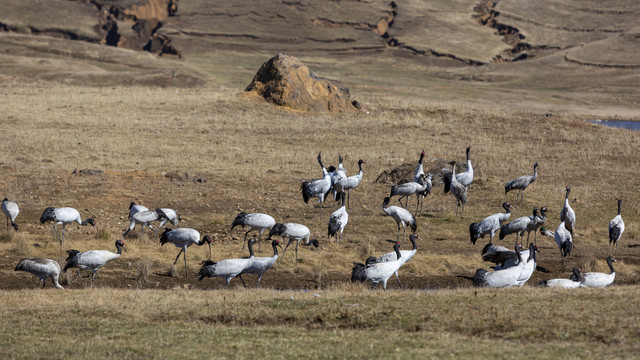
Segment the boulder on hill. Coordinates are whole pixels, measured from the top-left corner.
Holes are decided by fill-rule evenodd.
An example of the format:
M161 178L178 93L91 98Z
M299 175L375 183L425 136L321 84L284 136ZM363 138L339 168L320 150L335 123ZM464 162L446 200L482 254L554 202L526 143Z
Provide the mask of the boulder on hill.
M254 92L275 104L288 107L295 110L322 112L349 112L358 111L360 104L356 101L351 99L350 90L338 81L320 77L312 71L297 58L280 53L270 59L262 65L247 88L246 92Z

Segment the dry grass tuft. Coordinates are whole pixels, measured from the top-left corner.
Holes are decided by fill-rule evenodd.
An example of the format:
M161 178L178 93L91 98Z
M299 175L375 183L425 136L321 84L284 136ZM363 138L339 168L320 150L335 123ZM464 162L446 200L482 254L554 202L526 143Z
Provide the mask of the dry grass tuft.
M16 234L14 231L7 231L5 232L1 232L0 235L0 243L8 243L13 242L14 238Z
M13 245L10 251L17 256L24 257L31 257L31 249L27 242L26 237L21 234L17 234L13 236Z
M96 231L94 238L101 241L106 242L111 242L112 237L113 237L111 232L106 228L99 226Z
M135 262L135 266L138 271L138 275L136 280L139 288L146 288L149 282L149 276L151 272L152 265L149 261L139 260Z

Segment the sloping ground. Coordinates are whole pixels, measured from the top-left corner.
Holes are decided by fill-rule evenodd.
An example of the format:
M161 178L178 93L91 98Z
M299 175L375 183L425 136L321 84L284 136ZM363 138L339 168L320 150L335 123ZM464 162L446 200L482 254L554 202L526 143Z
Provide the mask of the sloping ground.
M103 38L97 30L99 26L98 10L91 3L55 0L50 1L22 0L3 0L0 13L0 29L7 31L23 33L30 33L75 39L79 39L92 42L98 42Z
M161 29L161 33L171 38L176 47L186 49L193 53L216 50L222 47L233 47L238 49L278 51L285 50L289 52L318 50L327 51L343 51L361 49L383 48L385 44L377 32L378 23L390 9L387 2L380 1L369 3L352 1L342 2L312 2L284 1L279 3L259 4L243 1L210 2L206 1L182 2L176 15Z
M635 52L639 47L633 45L633 41L629 42L629 38L634 38L633 34L624 35L637 27L640 16L640 3L632 0L626 0L603 4L601 1L560 2L549 0L526 2L514 0L499 0L494 8L499 12L498 21L518 29L525 38L526 43L535 50L552 48L558 50L587 46L584 50L573 56L579 57L586 63L594 62L612 65L619 61L621 65L629 65L629 56L624 56L620 59L619 50L627 48L626 52ZM591 47L587 45L592 42L598 42L597 46ZM593 61L588 59L593 56Z
M640 68L640 57L638 57L637 51L640 47L640 26L631 31L613 36L578 47L570 49L564 57L569 61L576 62L585 65L591 65L607 67L632 68Z
M604 5L597 1L523 2L510 0L362 1L355 0L336 2L287 0L279 2L229 0L225 2L156 0L83 1L79 0L0 0L3 9L0 13L0 74L95 85L131 84L193 86L203 84L241 89L246 87L262 63L279 52L296 56L324 76L343 81L357 95L393 95L477 104L516 106L527 111L595 113L600 117L619 115L628 118L636 118L638 90L635 71L640 57L635 20L640 18L640 3L629 0ZM138 52L124 52L119 48L134 49ZM159 56L148 56L143 51Z
M495 31L490 28L479 26L472 17L475 1L462 0L452 1L433 1L427 2L415 0L399 2L397 13L389 33L404 47L423 54L430 54L438 56L446 56L473 64L490 62L494 57L510 48L500 37L495 35Z
M179 61L159 58L148 53L112 47L107 47L97 44L49 37L17 34L0 34L0 71L5 74L21 76L70 84L119 85L184 86L188 87L204 84L206 75Z

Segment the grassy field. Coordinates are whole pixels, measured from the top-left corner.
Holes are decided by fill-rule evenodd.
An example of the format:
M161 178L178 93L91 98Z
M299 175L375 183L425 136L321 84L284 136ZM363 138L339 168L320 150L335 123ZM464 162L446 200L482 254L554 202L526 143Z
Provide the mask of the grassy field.
M632 358L639 350L640 327L637 321L640 314L637 306L629 306L628 299L638 297L637 287L618 286L606 289L581 289L573 292L539 289L510 289L501 291L464 289L431 292L413 291L373 292L358 286L341 286L324 291L294 292L266 290L174 291L97 289L93 290L1 292L3 324L0 328L2 358L252 358L395 358L511 358L522 356L529 358Z
M148 358L253 356L326 358L331 357L405 357L507 358L526 353L528 357L633 357L638 351L637 311L627 301L636 298L640 261L637 201L638 133L585 123L580 115L546 117L542 114L459 106L397 97L363 97L364 113L347 115L298 113L276 108L232 89L69 86L3 76L3 93L0 195L20 203L19 234L0 231L0 296L3 302L2 357L119 357ZM233 279L230 290L222 290L224 280L185 278L181 264L171 265L179 250L171 245L160 247L153 235L136 232L125 240L129 251L98 273L95 290L82 289L74 271L63 276L64 291L32 291L37 282L31 275L12 271L20 257L39 256L65 260L61 250L110 249L126 227L130 201L153 207L172 207L182 215L182 225L214 236L213 260L241 256L242 230L228 228L238 211L270 213L278 221L305 223L321 244L317 251L301 246L297 265L291 252L261 280L265 290L244 289ZM575 249L566 267L580 266L585 271L609 271L604 261L608 251L607 222L616 215L616 198L623 199L623 216L627 224L616 262L616 284L608 289L565 292L533 288L539 280L562 276L558 249L551 238L539 239L539 263L551 273L535 273L527 288L496 291L470 289L470 282L458 276L471 276L477 268L489 266L479 258L483 243L469 244L468 224L500 210L506 180L531 172L534 161L540 162L539 179L526 191L525 204L514 211L513 218L530 214L532 206L547 206L550 210L547 227L555 230L566 184L572 186L571 203L577 214ZM425 168L436 172L445 160L463 161L467 144L477 173L462 220L453 215L454 198L436 185L418 219L419 253L401 270L402 288L392 280L386 293L348 284L352 263L390 250L386 239L396 239L396 224L380 211L391 184L373 182L381 172L409 163L414 167L422 149L427 153ZM341 248L326 238L327 220L335 205L327 204L320 219L298 193L301 181L321 176L315 157L321 151L326 164L335 164L342 153L349 175L355 174L360 157L366 161L364 181L351 195L350 219ZM39 216L47 206L72 206L97 220L96 228L69 225L64 249L53 238L50 224L39 225ZM208 250L192 246L187 252L190 274L194 274ZM72 175L73 169L100 169L104 173L93 176ZM514 237L510 237L497 243L512 246ZM261 257L270 253L270 246L262 246Z

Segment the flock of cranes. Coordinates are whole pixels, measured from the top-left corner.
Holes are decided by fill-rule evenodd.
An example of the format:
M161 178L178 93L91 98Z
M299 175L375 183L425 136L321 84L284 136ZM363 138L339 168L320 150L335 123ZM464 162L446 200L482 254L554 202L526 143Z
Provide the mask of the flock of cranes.
M240 212L231 223L231 230L238 226L249 229L244 234L243 246L248 243L249 257L221 260L216 262L211 260L211 245L214 240L209 234L202 237L198 230L187 228L165 229L161 236L157 232L169 222L176 227L180 222L180 217L175 210L167 208L149 209L133 202L129 206L130 225L122 234L123 239L139 224L143 233L147 226L155 233L161 244L171 243L180 249L174 263L183 255L186 277L188 273L186 253L189 246L209 245L209 260L204 261L198 273L199 280L209 277L224 277L226 287L234 277L239 277L244 285L242 274L258 274L258 286L264 273L282 259L291 243L296 242L295 262L298 263L298 244L319 248L319 240L312 238L308 226L296 223L279 223L269 214ZM533 208L532 215L519 217L509 223L513 206L506 200L502 205L505 212L495 213L469 225L470 242L475 245L478 239L489 235L489 241L482 251L482 260L494 263L493 271L478 269L473 277L467 277L477 286L500 287L523 286L537 268L537 232L554 238L561 254L561 268L564 273L564 259L572 253L576 216L568 201L571 188L567 185L564 205L560 213L560 223L555 231L545 230L547 207ZM374 287L381 282L386 290L388 279L395 274L399 284L398 270L417 253L419 237L416 233L418 225L415 217L408 209L408 197L416 196L416 215L432 189L433 174L425 174L423 164L425 153L423 149L411 182L391 186L389 196L383 198L382 211L396 221L397 231L392 252L376 257L370 257L363 263L354 263L351 281L371 281ZM340 155L338 167L325 167L320 153L316 159L322 170L322 178L301 182L300 189L304 203L315 197L314 216L317 208L321 218L323 203L331 197L342 205L330 215L327 230L328 238L335 237L337 244L341 246L343 233L349 221L350 191L358 187L363 177L363 159L358 160L358 174L348 177ZM609 255L607 261L612 273L583 273L575 267L569 279L553 279L545 281L542 285L568 288L585 286L602 287L612 283L615 277L611 252L615 245L615 253L625 228L621 213L621 200L618 200L618 214L609 224ZM91 287L98 270L111 261L118 259L126 248L122 240L116 240L116 253L105 250L81 251L70 249L62 272L75 267L81 280L80 268L91 272ZM456 201L454 214L463 217L468 190L473 181L474 172L470 157L470 147L466 147L467 171L456 173L456 161L450 161L451 169L443 169L442 177L445 193L451 193ZM92 217L83 220L77 210L69 207L47 207L42 214L39 223L52 222L54 233L58 234L56 226L62 224L61 246L64 246L65 226L70 223L96 226ZM56 288L63 288L59 283L60 265L54 260L41 258L21 259L14 270L30 272L39 277L39 286L43 288L45 279L51 277ZM517 190L516 203L524 204L524 191L537 179L539 166L536 161L533 174L521 176L505 184L505 195L512 190ZM280 258L277 247L281 247L279 240L272 240L273 257L255 257L253 247L256 242L260 246L265 230L269 230L267 240L280 235L283 243L288 239ZM7 231L20 229L15 221L20 211L17 203L4 198L1 209L7 218ZM514 250L492 244L497 233L501 241L510 234L515 234ZM409 240L413 246L412 250L400 250L400 229L406 242L406 227L411 229ZM390 205L392 196L398 196L399 206ZM246 239L252 231L258 232L258 239ZM526 249L521 245L527 232ZM534 232L534 241L530 243L530 232ZM151 223L156 221L160 223L155 229Z

